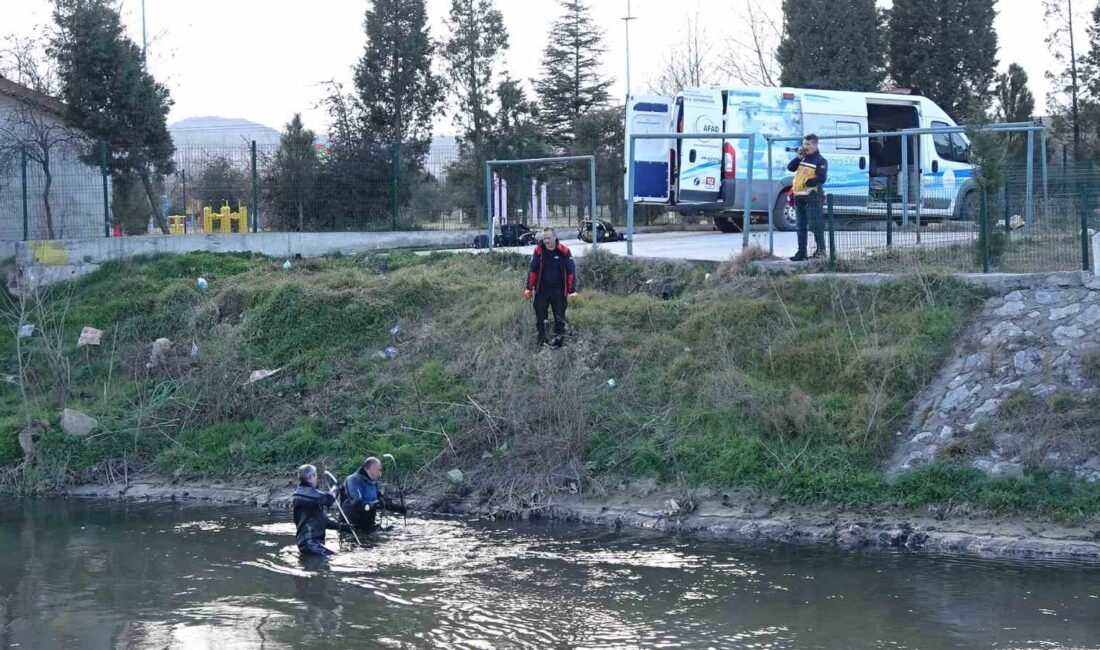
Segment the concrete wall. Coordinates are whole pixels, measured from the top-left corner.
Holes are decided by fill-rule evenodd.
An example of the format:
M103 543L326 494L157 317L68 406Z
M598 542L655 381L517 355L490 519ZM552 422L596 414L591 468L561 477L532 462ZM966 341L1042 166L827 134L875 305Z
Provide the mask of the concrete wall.
M405 248L430 249L470 247L479 231L410 231L398 232L272 233L169 236L147 236L14 242L20 284L36 286L75 278L92 272L105 262L145 255L180 254L197 251L216 252L249 252L275 258L316 257L337 252L348 254Z

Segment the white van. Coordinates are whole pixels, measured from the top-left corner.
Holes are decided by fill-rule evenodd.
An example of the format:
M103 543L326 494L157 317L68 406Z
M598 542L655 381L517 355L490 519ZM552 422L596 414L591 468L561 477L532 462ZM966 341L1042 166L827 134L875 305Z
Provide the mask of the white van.
M799 137L813 132L820 136L901 131L905 129L956 126L943 110L927 98L911 95L762 87L733 87L725 89L686 89L675 98L651 96L631 98L627 105L626 134L649 132L741 132L756 133L751 210L765 220L769 203L774 206L775 224L779 230L795 230L794 210L788 208L787 195L794 175L786 170L799 142L775 142L772 146L772 184L768 184L766 136ZM747 138L728 142L716 140L636 140L635 163L636 182L635 203L662 203L677 211L710 214L721 232L740 231L749 144ZM820 151L830 164L825 191L833 195L837 215L885 216L889 201L896 216L901 213L901 138L895 137L820 140ZM970 218L974 193L967 138L960 134L929 134L909 138L909 210L932 218Z

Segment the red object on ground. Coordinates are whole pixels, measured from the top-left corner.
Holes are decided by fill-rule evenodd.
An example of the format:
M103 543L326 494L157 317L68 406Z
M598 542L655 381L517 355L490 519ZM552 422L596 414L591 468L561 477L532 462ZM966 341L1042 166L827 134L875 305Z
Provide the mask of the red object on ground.
M122 233L120 224L113 224L112 235L114 237L122 237Z

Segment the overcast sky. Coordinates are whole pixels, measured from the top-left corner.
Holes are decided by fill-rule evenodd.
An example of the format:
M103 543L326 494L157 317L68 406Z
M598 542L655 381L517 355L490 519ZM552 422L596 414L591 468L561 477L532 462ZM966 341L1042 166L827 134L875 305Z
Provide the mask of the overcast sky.
M362 24L366 0L145 0L150 71L169 86L174 103L169 122L201 116L244 118L280 129L294 112L302 112L307 126L319 131L327 130L326 116L316 105L324 93L323 82L332 78L350 85L351 68L362 52L365 41ZM715 48L724 48L725 36L737 30L745 0L632 0L631 50L633 91L642 91L659 70L686 17L697 10ZM1052 62L1044 40L1043 14L1040 0L1000 0L998 21L1001 69L1016 61L1026 68L1041 112L1048 84L1043 75ZM513 76L527 81L538 75L540 58L549 26L560 10L553 0L496 0L511 38L506 66ZM627 0L591 0L593 18L605 30L607 51L603 63L607 74L616 80L611 93L618 98L625 94L625 38L622 17L626 15ZM50 23L50 0L0 0L4 7L0 33L30 34L39 25ZM131 37L141 43L141 0L122 0L123 17ZM450 0L427 0L433 36L440 38ZM435 126L438 134L453 134L450 120L443 108ZM782 0L759 0L777 15Z

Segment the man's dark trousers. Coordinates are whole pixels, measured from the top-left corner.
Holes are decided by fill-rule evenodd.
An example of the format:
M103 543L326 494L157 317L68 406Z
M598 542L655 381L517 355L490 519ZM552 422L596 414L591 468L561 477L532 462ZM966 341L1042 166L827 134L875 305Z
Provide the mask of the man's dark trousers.
M807 195L795 197L795 205L797 221L797 237L798 253L807 254L808 236L808 229L812 228L814 236L816 250L823 254L826 248L820 196L818 192L812 192Z
M534 308L536 315L538 338L539 346L547 344L546 321L549 309L553 311L554 323L555 345L560 344L565 333L565 316L567 305L567 300L561 287L553 287L538 292L534 298Z

